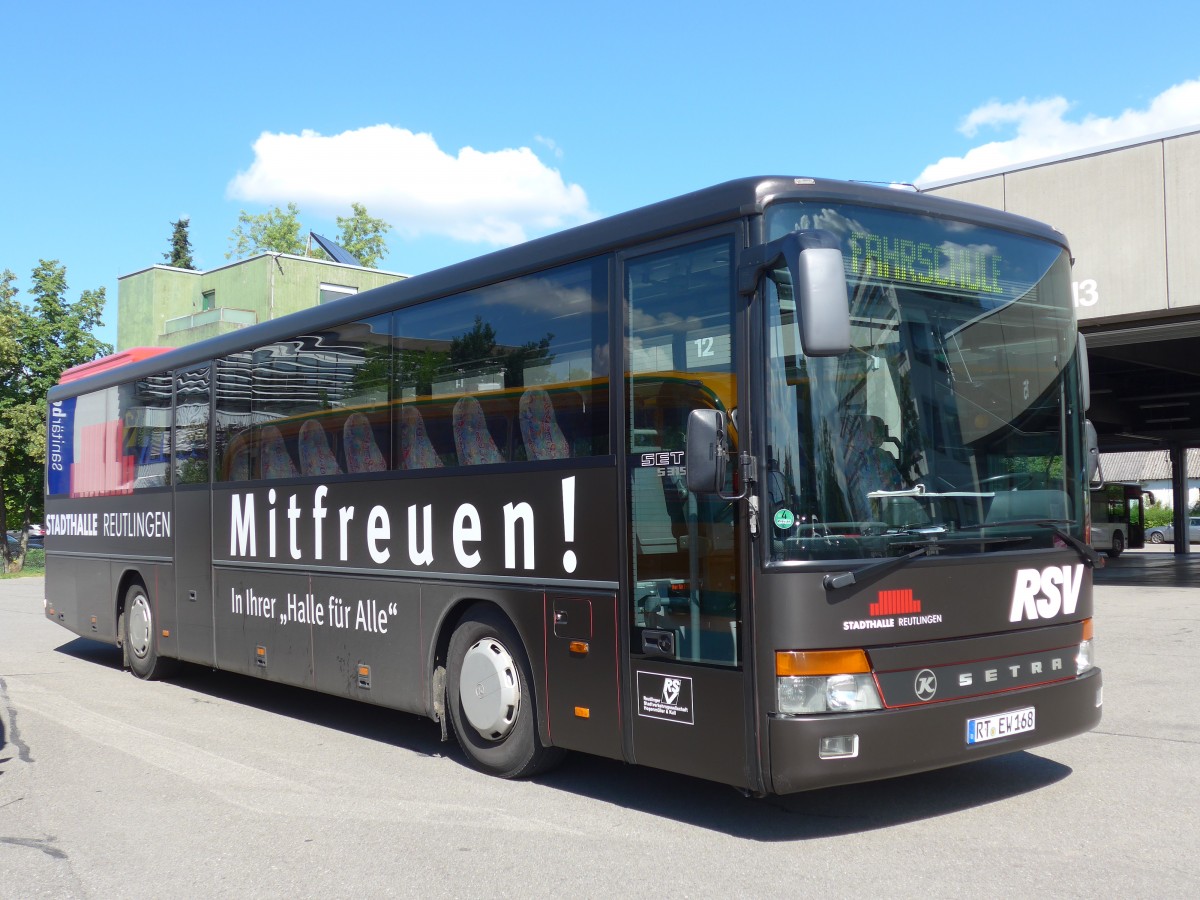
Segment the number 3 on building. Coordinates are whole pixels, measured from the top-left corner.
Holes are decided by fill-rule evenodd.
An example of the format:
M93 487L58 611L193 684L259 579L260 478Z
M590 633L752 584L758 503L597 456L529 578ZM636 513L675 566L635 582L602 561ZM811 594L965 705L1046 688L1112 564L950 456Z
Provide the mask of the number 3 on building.
M1072 283L1074 303L1075 307L1091 307L1097 305L1099 298L1097 282L1093 279L1086 279L1084 280Z

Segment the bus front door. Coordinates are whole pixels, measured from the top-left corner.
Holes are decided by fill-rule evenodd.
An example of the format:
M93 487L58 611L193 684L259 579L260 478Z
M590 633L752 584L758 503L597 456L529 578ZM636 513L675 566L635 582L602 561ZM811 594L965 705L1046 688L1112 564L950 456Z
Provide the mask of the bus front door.
M746 637L742 630L739 504L687 492L685 448L687 417L695 408L719 408L736 418L733 258L736 234L727 229L687 244L661 245L621 257L625 315L626 459L630 568L630 662L629 669L631 753L637 763L743 786L751 786L743 662Z

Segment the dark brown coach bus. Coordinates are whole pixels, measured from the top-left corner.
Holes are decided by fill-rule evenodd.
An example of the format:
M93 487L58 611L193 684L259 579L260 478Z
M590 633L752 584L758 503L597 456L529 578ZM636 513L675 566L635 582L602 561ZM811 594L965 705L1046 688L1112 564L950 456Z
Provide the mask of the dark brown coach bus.
M161 678L178 659L426 715L454 734L472 765L505 778L533 774L572 749L724 782L751 792L788 792L927 770L1027 748L1090 730L1101 718L1101 671L1093 666L1091 550L1087 541L1086 371L1073 313L1069 252L1063 235L1033 221L928 195L804 178L759 178L730 182L176 350L71 373L49 394L46 615L75 633L120 645L138 677Z

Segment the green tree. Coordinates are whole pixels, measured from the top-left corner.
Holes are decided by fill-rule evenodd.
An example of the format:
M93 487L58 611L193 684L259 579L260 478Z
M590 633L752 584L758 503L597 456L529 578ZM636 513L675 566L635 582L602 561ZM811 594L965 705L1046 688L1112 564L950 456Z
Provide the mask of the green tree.
M112 352L112 347L93 336L96 328L101 325L106 289L85 290L74 304L67 299L66 269L56 260L42 260L33 271L29 305L19 302L14 274L6 269L0 276L0 532L8 532L10 521L20 520L23 527L43 514L43 471L45 460L46 393L66 369ZM25 562L23 549L13 555L6 542L2 552L5 571L19 571Z
M449 355L450 362L464 372L481 368L494 362L492 354L496 346L496 332L493 326L484 322L481 316L476 315L472 329L461 336L452 338Z
M426 397L432 395L432 383L446 372L448 361L448 353L426 349L400 349L396 357L395 392L396 396L403 396L405 390L413 390L417 396Z
M182 217L171 224L173 229L170 241L170 252L162 254L170 266L180 268L192 270L196 268L193 261L189 233L190 218Z
M362 203L352 203L352 217L337 217L336 221L339 228L338 243L355 256L363 267L376 268L379 261L387 255L388 249L384 236L392 227L382 219L371 217Z
M305 256L305 243L300 237L299 209L295 203L288 203L286 212L277 206L265 213L252 215L241 209L238 221L229 238L230 250L225 254L226 258L241 259L261 252L277 252Z
M495 328L477 315L471 330L458 337L452 339L449 354L449 363L460 373L479 373L491 368L503 370L506 386L512 387L524 385L524 373L532 363L550 364L555 357L549 351L554 335L548 332L541 340L527 342L519 347L502 347L497 344Z
M1144 513L1145 525L1147 528L1157 526L1167 525L1173 523L1173 508L1169 506L1165 506L1157 502L1146 506Z

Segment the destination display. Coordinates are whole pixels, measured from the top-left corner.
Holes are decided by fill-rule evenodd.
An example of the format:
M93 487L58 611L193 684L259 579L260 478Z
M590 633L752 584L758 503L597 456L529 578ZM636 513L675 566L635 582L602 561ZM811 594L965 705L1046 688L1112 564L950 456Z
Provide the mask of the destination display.
M850 274L858 279L867 277L997 295L1005 293L1000 281L1003 259L995 248L988 245L961 246L947 240L937 244L902 236L856 231L846 237L846 263Z

